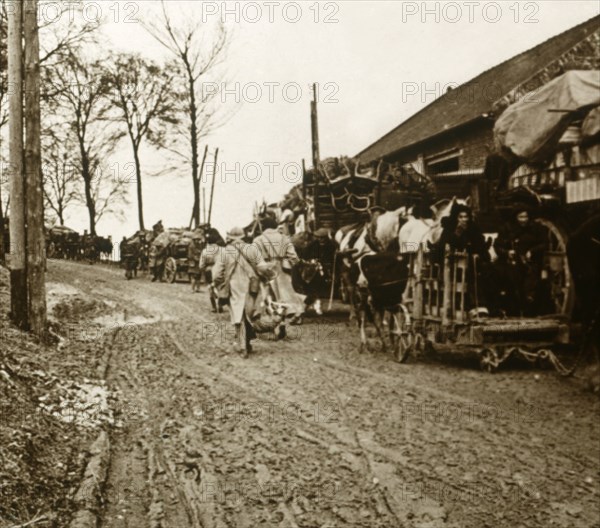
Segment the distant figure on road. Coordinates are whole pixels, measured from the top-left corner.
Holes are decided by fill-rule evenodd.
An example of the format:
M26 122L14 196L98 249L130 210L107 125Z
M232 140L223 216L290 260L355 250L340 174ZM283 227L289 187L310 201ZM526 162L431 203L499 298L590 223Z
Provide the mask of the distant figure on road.
M199 269L200 275L204 274L205 281L209 286L209 296L213 312L222 313L224 304L225 306L228 302L227 296L221 297L213 285L213 278L212 269L215 264L221 249L218 244L220 237L214 232L209 232L207 236L207 243L200 256Z
M193 234L192 240L188 247L188 274L190 278L192 293L200 292L200 277L201 279L200 263L202 247L204 240L203 234L198 232Z
M163 276L165 263L166 249L164 245L155 242L151 245L150 252L149 261L149 265L152 276L152 283L158 280L163 281Z
M125 267L125 276L128 281L133 277L137 277L137 253L136 249L133 244L129 244L125 236L120 243L120 256L122 265Z

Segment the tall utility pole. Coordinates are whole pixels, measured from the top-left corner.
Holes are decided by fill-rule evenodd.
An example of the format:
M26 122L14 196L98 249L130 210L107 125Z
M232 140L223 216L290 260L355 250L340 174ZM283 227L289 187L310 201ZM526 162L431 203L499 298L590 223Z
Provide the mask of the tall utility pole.
M219 148L217 147L214 155L213 172L211 186L210 196L209 201L208 225L211 225L212 211L214 193L216 173L217 173L217 163Z
M10 230L11 242L9 263L11 280L11 318L18 327L31 331L42 340L45 336L46 325L45 274L45 242L44 237L40 126L40 79L39 46L37 19L37 0L12 1L8 7L9 97L9 150L11 174ZM27 109L25 118L26 142L25 149L23 142L23 101ZM23 64L25 64L25 74L23 77Z
M9 154L10 176L10 252L8 262L10 271L11 293L11 319L21 329L28 329L26 259L25 207L23 159L23 102L22 98L23 90L22 65L22 2L12 2L8 10L8 36L7 40L8 52L9 119Z
M318 214L319 186L319 169L318 169L320 158L319 144L318 127L317 104L317 84L313 83L313 99L311 102L311 126L312 148L312 157L314 173L314 202L315 230L319 228L317 219L319 218Z
M24 0L23 27L25 50L25 84L26 88L25 99L25 149L26 201L27 271L29 328L37 336L43 339L46 329L45 259L44 207L43 200L43 186L41 164L40 86L40 71L39 40L37 18L38 0Z

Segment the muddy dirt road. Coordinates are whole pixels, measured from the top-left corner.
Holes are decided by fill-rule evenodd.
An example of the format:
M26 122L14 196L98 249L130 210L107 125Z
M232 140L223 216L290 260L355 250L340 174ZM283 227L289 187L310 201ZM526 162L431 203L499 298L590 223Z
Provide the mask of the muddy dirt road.
M125 282L121 270L62 262L49 262L49 281L68 284L113 306L116 332L110 349L108 384L121 392L120 411L122 426L111 431L112 454L101 524L102 528L265 527L600 527L600 434L598 398L549 371L536 371L519 367L489 375L468 366L418 360L400 366L381 353L358 354L358 329L346 322L346 313L306 320L302 327L293 327L285 342L257 341L249 360L229 353L231 337L228 315L211 314L206 293L192 294L187 284L156 284L145 278Z

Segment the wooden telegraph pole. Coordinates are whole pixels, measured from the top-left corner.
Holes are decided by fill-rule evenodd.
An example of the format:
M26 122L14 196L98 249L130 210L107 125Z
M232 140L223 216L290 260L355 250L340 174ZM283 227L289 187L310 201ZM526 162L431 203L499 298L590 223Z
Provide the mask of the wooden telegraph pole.
M44 209L43 198L43 187L41 163L40 73L39 39L37 17L38 0L25 0L24 7L23 21L25 72L25 131L25 176L26 208L25 212L27 241L27 275L29 328L37 337L44 338L46 329L45 257Z
M8 10L8 75L9 97L9 153L10 175L10 251L8 262L10 271L11 293L11 311L10 315L13 323L23 330L28 329L26 263L25 205L23 163L23 116L22 41L22 2L12 2Z
M215 185L215 181L217 170L217 163L219 148L217 147L214 155L213 172L211 186L210 196L209 201L208 224L211 225L212 211L214 191Z
M37 0L26 0L22 2L11 2L8 8L9 95L10 153L11 178L10 227L11 242L9 263L11 280L11 318L18 327L31 331L40 338L45 338L46 322L45 278L45 242L44 238L40 127L40 81L39 44L37 20ZM25 149L23 142L23 101L27 109L25 118L26 138ZM25 59L25 74L23 78L23 59Z
M314 173L314 201L315 229L319 228L318 222L319 214L318 208L319 190L319 173L318 168L320 159L319 144L318 127L317 104L317 87L316 83L313 83L313 99L311 102L311 126L312 148L312 157Z

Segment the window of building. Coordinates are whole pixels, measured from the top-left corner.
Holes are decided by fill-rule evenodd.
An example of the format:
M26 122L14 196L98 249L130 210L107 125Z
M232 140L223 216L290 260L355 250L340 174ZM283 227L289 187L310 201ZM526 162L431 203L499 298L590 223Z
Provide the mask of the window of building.
M459 157L455 157L449 159L438 162L432 163L428 163L428 174L434 175L452 172L455 172L459 170Z
M462 150L458 149L451 149L425 158L427 169L427 174L433 175L457 172L460 168L459 160Z

